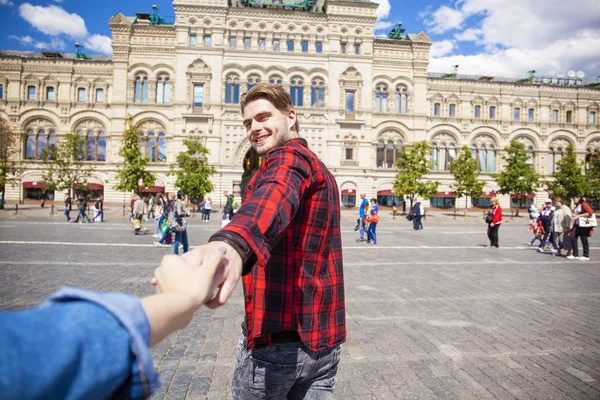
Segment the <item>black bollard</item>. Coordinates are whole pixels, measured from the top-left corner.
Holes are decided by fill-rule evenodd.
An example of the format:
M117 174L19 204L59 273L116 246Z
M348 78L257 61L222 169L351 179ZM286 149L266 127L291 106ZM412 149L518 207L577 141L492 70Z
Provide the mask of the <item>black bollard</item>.
M50 215L53 215L54 213L54 204L51 206L51 210Z
M18 204L19 203L15 204L15 215L17 215L18 211Z

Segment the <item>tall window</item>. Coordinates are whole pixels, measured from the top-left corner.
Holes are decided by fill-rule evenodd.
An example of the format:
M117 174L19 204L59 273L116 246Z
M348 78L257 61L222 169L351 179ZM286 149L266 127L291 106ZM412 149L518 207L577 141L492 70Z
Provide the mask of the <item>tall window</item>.
M455 104L450 104L449 107L449 115L450 117L454 117L455 115L455 108L456 108Z
M527 146L527 149L529 153L528 157L527 162L528 165L533 168L534 166L534 157L535 155L533 146L529 145L531 146Z
M478 145L474 144L472 146L472 155L477 163L477 167L480 172L495 172L495 167L496 153L494 145L490 144L486 146L485 144Z
M293 52L294 50L294 41L290 40L288 41L287 42L287 51L289 52Z
M550 152L548 156L548 174L550 174L559 171L560 169L557 164L562 158L563 156L563 149L560 147L557 148L551 147Z
M197 44L197 35L195 34L190 34L189 37L189 45L192 46L196 46Z
M343 42L341 44L341 52L342 54L346 54L347 50L347 43Z
M590 111L589 114L589 124L591 125L596 124L596 112L594 111Z
M104 103L104 89L96 89L96 93L95 100L96 103Z
M280 40L273 40L273 51L280 51Z
M0 99L3 99L4 97L4 87L1 83L0 85Z
M315 45L316 53L322 53L323 49L323 43L321 42L316 42Z
M346 91L345 94L345 113L347 117L353 117L355 112L355 91Z
M315 107L320 108L324 107L324 84L323 80L319 79L312 80L311 89L311 107Z
M78 88L77 94L78 93L77 101L80 102L86 102L86 89L84 88Z
M432 170L439 171L449 171L450 169L451 162L456 159L456 147L454 143L448 144L450 145L433 143L430 152L430 161Z
M382 112L386 112L387 108L387 87L384 85L380 85L376 87L375 98L375 112L381 113Z
M570 123L574 122L572 120L573 111L572 110L568 110L567 112L566 110L566 123Z
M361 45L359 44L354 44L354 51L355 55L359 55L360 53L360 49Z
M309 44L308 41L302 41L301 44L301 49L303 53L307 53L308 51Z
M440 114L440 105L441 107L440 103L434 103L434 116L439 116Z
M140 154L144 155L148 158L150 162L166 162L167 147L166 134L163 132L156 133L151 131L147 133L147 135L140 133L139 139L140 145Z
M346 148L345 151L345 160L350 161L352 161L354 158L354 153L353 148Z
M476 105L474 108L474 118L476 119L480 119L481 117L481 107L480 105Z
M259 39L258 42L258 46L259 50L266 50L266 39Z
M533 108L529 108L528 111L528 121L534 121L534 110Z
M296 78L295 78L291 80L290 90L290 94L292 99L292 103L294 106L301 107L303 106L303 81Z
M57 147L58 142L56 132L54 129L30 129L27 130L27 136L25 150L25 159L30 160L37 160L48 159L52 152L52 149Z
M201 84L195 84L194 87L193 101L193 105L195 109L204 107L203 106L203 85Z
M406 114L407 112L407 89L404 87L398 86L400 87L396 87L395 102L395 112L398 113Z
M253 76L248 79L247 89L248 91L254 87L256 85L260 83L260 78L255 76Z
M237 41L236 37L230 37L229 40L229 48L234 49L237 47Z
M171 88L171 84L169 76L160 76L157 78L156 95L156 104L166 104L170 103Z
M54 87L47 87L46 90L46 100L49 101L54 101L55 99L55 91Z
M513 118L516 122L517 121L520 119L520 108L514 108L513 113Z
M489 109L489 119L495 119L496 115L496 107L494 106L490 106Z
M251 38L244 38L244 49L248 50L251 49Z
M225 103L230 104L239 104L239 80L236 76L231 76L226 79L225 96Z
M552 110L552 114L551 119L552 122L558 122L558 110Z
M87 134L83 131L79 131L79 135L85 140L84 153L80 155L80 159L87 161L106 161L106 140L105 133L102 131L97 132L93 131L88 131Z
M212 44L212 39L211 35L205 35L204 38L204 46L206 47L210 47Z
M148 77L144 75L137 75L135 79L134 96L134 103L148 103Z
M32 85L31 85L27 87L27 99L30 100L36 100L36 87Z
M398 157L403 144L401 140L396 140L396 143L392 140L384 140L382 139L378 141L376 160L378 168L386 168L388 169L393 168L396 161Z

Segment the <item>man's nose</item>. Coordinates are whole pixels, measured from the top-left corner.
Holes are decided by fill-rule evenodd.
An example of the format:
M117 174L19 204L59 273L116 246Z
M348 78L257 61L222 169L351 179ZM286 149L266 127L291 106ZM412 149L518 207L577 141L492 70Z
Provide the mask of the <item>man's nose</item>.
M251 134L253 132L259 131L262 129L262 125L259 121L253 120L252 119L251 128L250 126L250 130Z

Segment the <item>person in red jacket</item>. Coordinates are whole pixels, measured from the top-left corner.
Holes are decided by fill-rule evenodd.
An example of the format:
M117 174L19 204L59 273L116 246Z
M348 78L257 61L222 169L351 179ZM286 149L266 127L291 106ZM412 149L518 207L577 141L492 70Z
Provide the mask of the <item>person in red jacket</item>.
M491 199L491 203L492 221L488 224L488 228L487 233L490 243L489 247L494 248L499 248L499 238L498 233L500 225L503 221L502 220L502 210L496 197Z

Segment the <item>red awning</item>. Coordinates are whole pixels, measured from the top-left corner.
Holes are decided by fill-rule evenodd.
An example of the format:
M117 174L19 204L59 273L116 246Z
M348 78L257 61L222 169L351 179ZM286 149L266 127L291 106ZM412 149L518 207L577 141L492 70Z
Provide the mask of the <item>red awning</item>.
M354 189L343 189L341 192L342 195L356 195L356 190Z
M139 192L150 193L166 192L165 191L165 187L163 186L159 186L145 187L139 186L138 189Z
M394 195L394 193L392 189L388 189L386 190L381 190L377 192L378 197L379 196L383 196Z
M493 191L491 192L485 192L481 194L481 197L484 198L489 198L496 197L497 195L497 193Z
M436 194L438 195L434 195L431 197L456 197L456 193L454 192L440 192Z
M47 186L45 182L33 182L29 181L27 182L23 182L23 184L22 184L24 188L44 188Z
M535 193L523 193L521 194L512 194L511 196L512 198L521 197L536 198Z
M78 189L85 188L92 190L103 190L104 188L105 187L101 184L93 183L89 183L86 185L80 183L76 183L75 185L74 183L74 189Z

